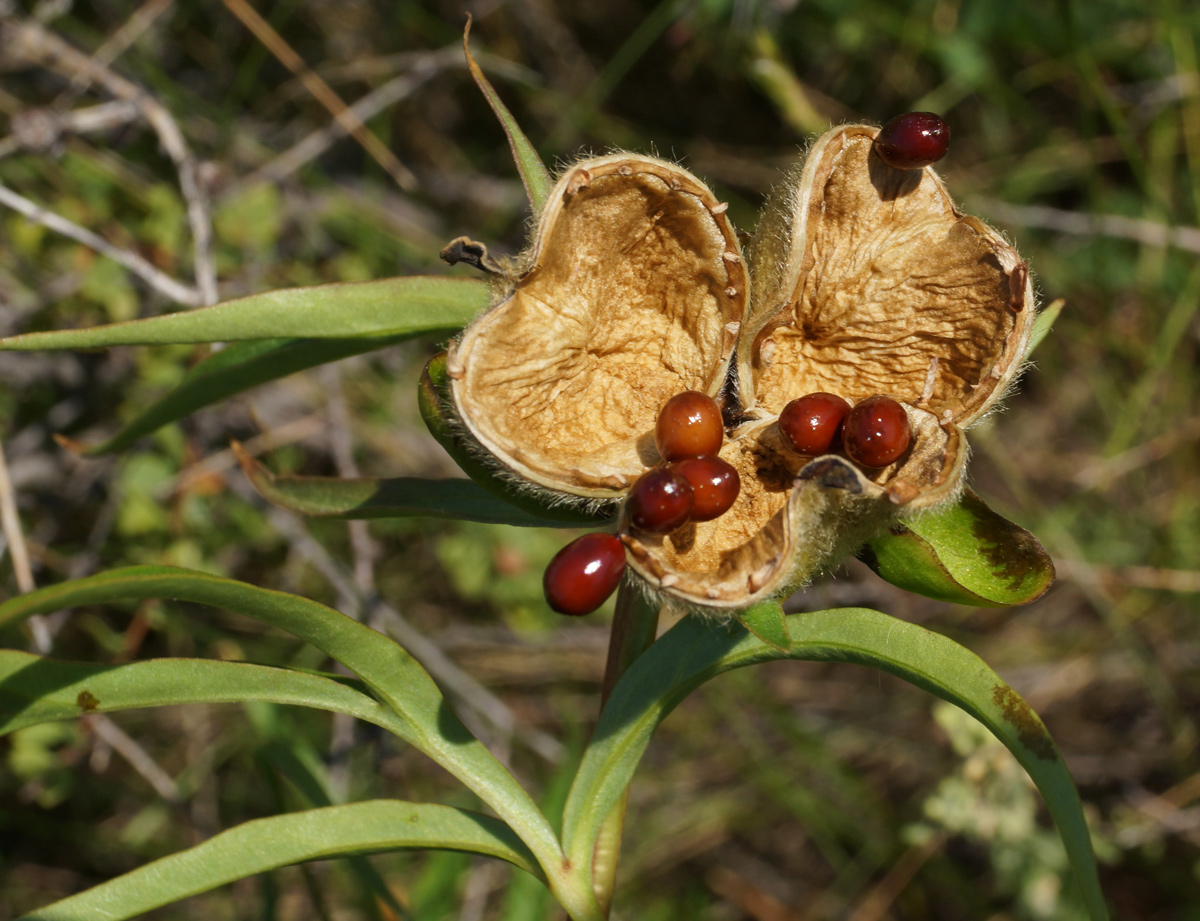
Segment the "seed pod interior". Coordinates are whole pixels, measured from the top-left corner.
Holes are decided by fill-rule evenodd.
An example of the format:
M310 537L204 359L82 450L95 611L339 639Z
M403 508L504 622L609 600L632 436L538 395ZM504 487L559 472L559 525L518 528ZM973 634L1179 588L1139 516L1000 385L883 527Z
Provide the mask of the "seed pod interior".
M975 418L1016 372L1030 326L1032 294L1025 265L1002 238L977 220L959 214L933 169L897 170L884 164L871 147L877 128L850 126L830 132L813 147L796 187L784 189L753 248L755 297L741 360L747 400L775 414L796 396L825 389L853 402L883 393L964 425Z
M721 389L748 291L736 235L712 193L688 172L662 161L633 155L618 155L583 162L562 176L543 213L528 264L505 299L467 330L448 355L458 413L476 438L504 464L535 483L576 496L605 497L620 494L656 457L652 430L663 402L685 389L716 395Z

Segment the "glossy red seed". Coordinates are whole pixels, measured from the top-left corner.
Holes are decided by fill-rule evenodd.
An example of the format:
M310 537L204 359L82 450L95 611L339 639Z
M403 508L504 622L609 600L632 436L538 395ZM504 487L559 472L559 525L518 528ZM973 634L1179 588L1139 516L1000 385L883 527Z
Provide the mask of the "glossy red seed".
M710 397L697 391L685 391L669 399L660 410L655 429L655 440L659 453L665 461L670 462L690 457L714 455L719 451L723 440L724 431L720 406Z
M922 168L939 160L947 153L950 136L950 128L942 118L935 114L927 112L912 112L893 118L884 125L874 142L875 151L884 162L893 168L909 170Z
M739 474L733 466L718 457L708 456L696 458L688 458L671 464L668 469L686 479L692 488L693 496L693 506L690 518L694 521L710 521L725 513L734 503L740 491L741 486Z
M907 414L901 404L886 396L874 395L859 402L851 409L844 422L843 442L846 453L852 460L866 467L884 467L900 458L908 448L911 440L911 430Z
M600 607L618 586L626 566L625 549L620 539L612 534L596 533L578 538L559 551L547 566L543 580L544 595L549 606L558 613L571 616L580 616L590 613Z
M779 430L785 444L797 453L806 456L818 456L836 449L840 443L843 422L851 407L844 398L825 392L816 392L791 401L784 408L778 419Z
M679 527L688 520L693 508L693 493L689 482L682 476L665 468L657 468L644 473L635 483L630 492L627 507L629 521L637 529L653 534L667 534Z

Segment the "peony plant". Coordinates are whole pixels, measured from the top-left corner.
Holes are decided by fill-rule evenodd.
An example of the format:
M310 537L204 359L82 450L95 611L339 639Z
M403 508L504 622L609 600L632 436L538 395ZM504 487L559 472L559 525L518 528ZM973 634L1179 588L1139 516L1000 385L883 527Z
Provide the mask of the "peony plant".
M390 731L447 769L479 798L483 811L390 800L334 805L253 821L28 915L27 919L126 918L263 870L309 860L414 848L458 850L505 860L541 880L574 921L608 918L616 882L624 799L655 726L691 691L725 671L778 659L851 661L886 670L966 710L1009 748L1037 785L1060 832L1091 918L1106 918L1086 823L1073 783L1046 728L1019 695L971 652L942 636L876 611L854 608L785 615L781 600L853 552L889 581L929 597L980 606L1022 604L1042 595L1053 579L1053 565L1033 536L997 515L964 486L967 427L995 406L1048 326L1038 321L1028 266L999 234L957 210L931 164L945 152L948 128L922 112L884 126L846 125L828 130L775 192L745 250L724 206L699 178L668 161L623 151L569 165L553 180L467 51L468 64L507 133L537 221L527 253L503 264L466 237L446 247L445 259L475 265L486 278L408 278L272 292L197 310L85 330L27 334L0 341L0 351L216 341L232 343L193 368L177 388L91 453L114 451L163 424L267 379L432 332L455 334L448 351L429 362L417 397L430 430L458 460L468 478L439 481L278 477L242 451L243 470L266 499L309 514L346 518L424 515L545 527L593 527L551 564L545 585L552 607L582 616L618 590L601 712L556 828L502 763L465 728L423 666L397 642L315 601L197 572L157 565L120 569L44 588L0 603L0 624L45 612L127 599L170 598L237 611L303 638L350 671L354 679L243 662L166 659L102 665L61 662L10 649L0 651L0 723L6 731L87 713L194 702L269 701L348 714ZM668 608L688 615L657 637L659 615Z

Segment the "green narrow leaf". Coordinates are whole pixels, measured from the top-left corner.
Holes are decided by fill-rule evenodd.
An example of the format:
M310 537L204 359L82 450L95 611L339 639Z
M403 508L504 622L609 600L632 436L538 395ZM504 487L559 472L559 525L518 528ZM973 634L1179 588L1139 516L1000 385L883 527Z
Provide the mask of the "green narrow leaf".
M1043 309L1035 320L1025 352L1026 360L1049 333L1065 305L1065 299L1059 298L1052 302Z
M8 649L0 651L0 735L37 723L75 718L83 714L190 703L227 703L254 700L316 708L352 715L403 736L407 731L403 722L388 708L362 692L337 679L304 672L238 662L178 658L105 665L65 662Z
M473 78L504 129L517 167L535 215L539 212L548 199L554 183L536 151L486 77L470 52L469 39L471 20L469 15L463 37L463 45L468 67Z
M1044 594L1056 577L1052 560L1032 534L995 513L975 494L968 489L956 503L917 516L867 542L858 555L880 576L900 588L942 601L984 607L996 607L1029 603Z
M590 860L592 841L629 782L656 726L681 700L707 680L731 669L782 658L852 662L885 670L961 708L982 722L1016 757L1038 787L1059 830L1093 921L1105 921L1107 914L1085 819L1074 783L1044 725L1022 698L974 654L939 634L871 610L843 609L786 616L792 648L787 654L763 642L739 625L718 623L695 617L685 618L642 655L619 682L603 712L572 789L565 812L563 839L568 858L584 866Z
M251 821L217 835L195 847L154 862L112 880L23 916L19 921L119 921L267 870L313 860L409 849L455 850L499 858L536 875L539 871L532 855L508 827L495 818L447 806L379 800L312 810Z
M548 822L506 768L463 726L423 667L399 644L347 616L308 599L206 574L166 566L136 566L75 580L16 596L0 605L0 627L30 616L80 605L158 598L209 605L244 614L286 631L314 645L358 675L400 718L391 730L447 769L516 829L546 867L557 867L561 862L561 848Z
M526 491L516 486L495 467L482 461L478 450L473 450L462 433L462 426L454 419L449 392L445 352L433 357L427 365L418 387L418 403L421 414L430 432L471 480L512 506L546 522L547 527L558 521L564 526L605 525L614 519L612 502L591 511L547 500L544 495Z
M421 516L531 527L578 527L577 522L561 522L533 515L512 505L468 479L395 478L391 479L306 477L278 477L235 443L234 450L245 474L259 493L268 501L309 516L345 519L371 519Z
M89 457L121 451L139 438L198 410L258 385L313 367L347 357L381 349L423 334L423 329L394 336L380 336L345 339L270 339L235 342L197 363L171 392L142 412L112 437L96 445L80 447L81 452Z
M340 339L457 331L490 304L489 287L482 280L418 276L357 283L333 284L268 292L199 309L87 329L33 333L0 339L0 350L34 350L64 348L90 348L125 345L220 342L255 339L303 338Z

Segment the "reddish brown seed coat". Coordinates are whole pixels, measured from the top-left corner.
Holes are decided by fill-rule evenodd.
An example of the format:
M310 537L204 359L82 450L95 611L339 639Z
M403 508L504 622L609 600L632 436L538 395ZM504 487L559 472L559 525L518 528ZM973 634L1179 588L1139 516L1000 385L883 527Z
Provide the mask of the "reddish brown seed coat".
M875 151L883 161L893 168L909 170L923 168L941 159L947 153L950 136L950 128L940 116L927 112L912 112L892 118L883 127L874 142Z
M874 395L859 402L851 409L844 422L843 442L846 453L851 459L865 467L884 467L899 459L907 450L911 441L911 430L907 414L899 402L882 395Z
M578 538L559 551L547 566L543 580L544 595L549 606L558 613L570 616L580 616L590 613L600 607L618 586L626 566L625 549L619 538L611 534L595 533Z
M800 455L817 456L836 449L840 443L843 423L851 407L844 398L825 392L816 392L791 401L784 408L778 420L779 430L785 444Z
M629 521L636 529L653 534L667 534L684 524L691 514L694 500L691 486L684 477L665 468L657 468L644 473L635 483L630 492L627 507Z
M691 486L693 494L693 504L691 520L700 522L713 520L726 512L736 500L741 488L740 476L732 465L717 457L708 456L697 458L688 458L670 465L669 470L685 478Z
M715 455L721 447L724 433L720 406L710 397L697 391L685 391L669 399L660 410L655 429L655 442L659 453L666 463L690 457Z

